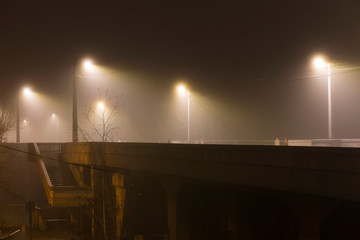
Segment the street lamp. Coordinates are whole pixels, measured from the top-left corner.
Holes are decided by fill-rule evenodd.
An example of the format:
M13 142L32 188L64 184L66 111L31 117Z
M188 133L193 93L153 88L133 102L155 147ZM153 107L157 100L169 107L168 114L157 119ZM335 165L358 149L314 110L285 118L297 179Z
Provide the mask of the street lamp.
M99 101L98 104L98 109L102 112L104 112L105 108L105 106L103 102L101 101Z
M51 116L51 120L52 119L56 121L56 136L57 136L56 138L58 143L59 139L59 121L58 117L54 112Z
M26 96L30 96L32 93L30 88L29 87L25 87L23 90L24 95Z
M313 60L313 65L317 68L323 68L327 67L328 85L328 138L331 139L332 139L333 135L332 134L332 119L331 94L331 63L327 62L324 58L320 57L315 57Z
M82 62L82 66L86 69L89 69L93 67L91 60L87 59L85 60L82 58L77 58L74 63L73 83L73 121L72 138L73 142L78 142L78 128L77 109L77 78L79 77L78 68L78 67L80 60L84 60Z
M83 61L83 66L86 70L90 70L93 69L94 66L92 61L89 59L87 59Z
M101 133L102 142L105 142L107 137L106 130L106 106L103 101L99 101L97 104L98 109L99 113L100 113L99 118L101 122L102 134Z
M25 87L20 90L17 97L17 107L16 124L16 143L20 143L20 106L21 96L23 95L27 96L27 97L31 95L32 93L31 89L27 87ZM26 120L24 120L24 123L26 123Z
M184 85L179 85L177 89L179 94L184 95L186 94L187 96L187 139L189 143L190 137L190 90L185 87Z

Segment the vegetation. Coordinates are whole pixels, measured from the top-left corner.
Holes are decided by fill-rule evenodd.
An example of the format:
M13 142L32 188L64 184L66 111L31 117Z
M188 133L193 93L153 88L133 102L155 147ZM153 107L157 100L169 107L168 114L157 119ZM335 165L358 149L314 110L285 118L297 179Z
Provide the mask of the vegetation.
M84 141L89 142L112 142L120 140L120 113L122 109L121 97L114 95L112 91L99 87L97 93L97 102L90 106L86 106L83 115L83 123L79 129ZM110 220L109 211L115 211L112 207L115 203L109 203L109 199L107 196L109 189L113 189L111 178L112 173L105 172L104 170L98 170L92 169L94 172L94 176L98 176L98 180L94 182L94 188L99 189L95 192L93 206L95 210L95 228L102 230L102 235L97 237L106 240L112 235L111 230L115 227L111 227L113 223L113 219ZM92 145L93 149L92 150L101 156L100 159L100 167L104 169L105 155L104 145L100 144Z
M115 96L109 89L98 88L98 95L96 104L90 107L86 106L83 114L85 119L83 128L80 128L80 131L83 137L86 142L111 142L116 141L120 139L120 129L119 125L120 117L119 115L122 107L119 96Z
M5 102L6 101L0 101L0 143L1 143L5 142L7 138L7 134L15 125L15 117L11 109Z

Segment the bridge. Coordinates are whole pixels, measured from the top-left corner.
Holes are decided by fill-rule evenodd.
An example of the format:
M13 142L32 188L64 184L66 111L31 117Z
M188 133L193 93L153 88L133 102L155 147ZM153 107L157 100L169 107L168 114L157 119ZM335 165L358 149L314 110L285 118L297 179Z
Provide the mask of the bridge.
M67 144L62 145L64 160L69 163L99 166L103 165L120 172L129 172L149 175L170 176L205 181L210 181L295 192L356 200L360 201L360 180L360 149L356 148L293 147L289 146L255 146L233 145L204 145L133 143L108 143L104 144L98 143L93 144L83 143ZM104 155L103 163L91 156L94 151L101 151Z
M141 237L149 239L190 239L196 237L200 239L212 239L219 234L226 239L265 239L264 236L277 236L283 231L290 237L277 239L319 239L332 234L329 226L335 222L333 215L342 216L338 209L340 205L347 209L351 206L357 208L360 197L360 149L356 147L358 141L317 141L289 142L289 146L259 145L181 144L165 143L161 144L149 143L91 143L29 144L30 158L36 165L44 186L49 205L55 208L71 208L71 219L86 228L86 218L78 209L88 209L89 230L94 238L102 237L107 233L117 239L133 234L132 239ZM200 210L193 207L194 203L207 206ZM275 221L282 222L275 226L262 221ZM253 235L259 227L267 233ZM107 227L99 227L99 222L104 225L104 218L108 223ZM152 218L147 222L141 222L140 215L143 219ZM213 232L213 236L206 236L206 232ZM327 145L349 147L322 147ZM262 220L254 219L254 215L258 216ZM290 146L295 143L302 146ZM210 220L204 220L206 215ZM185 209L192 209L192 213ZM261 215L270 215L265 218Z

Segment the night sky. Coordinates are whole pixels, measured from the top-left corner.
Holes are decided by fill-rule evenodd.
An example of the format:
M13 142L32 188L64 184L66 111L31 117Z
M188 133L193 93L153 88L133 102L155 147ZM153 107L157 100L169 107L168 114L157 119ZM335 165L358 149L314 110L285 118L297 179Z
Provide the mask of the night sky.
M360 138L360 93L360 18L360 4L357 0L300 1L100 1L29 1L0 1L0 93L11 103L22 86L29 85L42 96L43 101L36 106L29 107L22 103L22 117L28 117L32 123L23 135L24 141L46 141L55 139L44 133L52 130L44 130L46 116L55 111L60 117L60 140L67 141L71 140L72 85L75 58L88 55L98 65L105 69L92 84L79 81L79 116L84 105L88 105L92 89L98 86L111 89L121 97L123 104L121 114L121 135L118 140L129 141L161 141L186 139L186 101L176 98L174 88L179 81L186 83L191 91L191 138L214 140L290 138L296 139L327 138L327 81L325 73L312 69L311 60L315 54L321 54L334 64L332 79L333 127L336 138ZM9 133L9 141L13 137L14 133Z

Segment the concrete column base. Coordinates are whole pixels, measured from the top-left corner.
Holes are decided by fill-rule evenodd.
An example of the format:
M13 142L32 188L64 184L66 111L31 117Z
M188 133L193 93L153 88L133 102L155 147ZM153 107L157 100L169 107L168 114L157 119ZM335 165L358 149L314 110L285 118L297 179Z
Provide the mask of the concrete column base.
M177 228L177 196L181 186L181 182L171 181L163 179L163 183L165 187L167 193L168 211L168 218L169 240L176 240Z
M125 205L126 190L124 187L124 175L117 173L112 175L112 184L113 184L115 188L116 204L116 239L120 239L121 237L121 229L122 231L124 213Z

